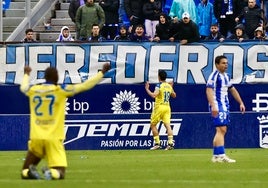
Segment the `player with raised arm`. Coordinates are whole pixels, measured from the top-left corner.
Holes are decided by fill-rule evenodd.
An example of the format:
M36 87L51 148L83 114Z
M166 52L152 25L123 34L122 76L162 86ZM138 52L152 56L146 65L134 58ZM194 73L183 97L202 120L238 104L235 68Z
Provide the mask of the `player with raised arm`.
M107 63L103 65L103 69L95 75L84 82L79 84L61 85L57 84L58 80L58 73L57 69L50 67L45 70L45 83L30 86L29 81L29 77L31 69L28 65L24 69L24 76L20 88L23 93L29 97L30 111L30 137L28 143L28 150L26 158L23 165L21 175L22 179L42 179L36 168L41 159L45 158L48 164L48 168L43 168L44 178L47 179L64 179L65 175L65 171L67 164L66 154L63 142L65 138L64 129L66 98L90 89L100 82L104 75L110 68L110 64Z
M213 153L212 162L222 162L233 163L237 161L229 158L225 153L225 149L224 145L225 141L225 135L227 131L227 127L230 123L229 115L230 117L229 106L228 92L230 92L234 98L240 105L240 110L243 114L245 111L245 107L243 102L237 90L232 84L230 80L230 76L226 72L228 65L227 57L223 55L215 57L216 70L211 73L208 79L206 87L206 93L209 105L209 109L211 113L213 120L214 127L216 128L216 132L213 141Z
M163 123L167 130L168 140L168 144L165 150L169 150L174 149L173 131L172 130L170 124L171 114L170 101L169 103L170 97L174 98L176 97L176 93L173 89L172 84L166 82L167 73L165 71L161 70L160 70L158 74L159 83L155 86L155 88L154 92L151 92L149 88L150 86L149 82L146 82L145 87L145 89L149 96L150 96L155 99L155 102L153 110L151 116L151 122L150 126L153 134L154 144L155 145L149 149L154 150L161 149L159 133L157 128L156 125L162 120Z

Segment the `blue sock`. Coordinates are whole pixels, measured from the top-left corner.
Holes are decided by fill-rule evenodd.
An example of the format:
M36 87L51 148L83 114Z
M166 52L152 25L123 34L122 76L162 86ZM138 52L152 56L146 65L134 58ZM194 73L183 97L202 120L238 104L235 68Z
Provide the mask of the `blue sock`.
M213 155L220 155L225 154L224 147L225 146L217 146L213 148Z

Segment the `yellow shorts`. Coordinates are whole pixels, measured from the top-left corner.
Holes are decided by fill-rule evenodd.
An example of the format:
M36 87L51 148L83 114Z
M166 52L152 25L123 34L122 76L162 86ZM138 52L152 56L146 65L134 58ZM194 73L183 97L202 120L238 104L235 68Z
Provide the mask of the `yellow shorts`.
M152 113L151 116L151 124L156 124L160 122L162 120L163 123L168 124L170 123L171 114L171 110L169 105L159 105L159 106L154 108Z
M62 140L50 139L52 140L35 139L33 139L28 141L28 145L29 151L30 151L35 155L40 158L46 158L49 167L67 167L67 162L65 149L63 144Z

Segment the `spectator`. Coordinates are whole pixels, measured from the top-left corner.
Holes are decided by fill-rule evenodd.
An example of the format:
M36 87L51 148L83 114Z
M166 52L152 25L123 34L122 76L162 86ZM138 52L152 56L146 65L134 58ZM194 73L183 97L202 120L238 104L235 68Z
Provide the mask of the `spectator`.
M74 41L73 36L72 38L69 28L70 27L64 26L61 28L61 31L58 38L55 40L61 42Z
M267 1L265 0L256 0L256 4L260 7L261 6L263 5L261 5L263 1ZM248 5L248 0L242 0L243 2L242 1L243 7L249 6Z
M69 5L68 13L71 19L75 24L76 22L75 17L76 19L76 13L79 7L85 4L85 0L71 0L70 4Z
M262 0L262 6L260 7L263 7L265 15L264 17L267 18L268 16L268 0Z
M245 34L244 25L242 24L240 24L236 26L235 29L235 33L229 36L227 39L236 40L238 40L239 42L243 42L241 41L249 39L246 33Z
M150 39L147 35L146 37L144 27L142 24L140 24L136 26L133 34L132 32L130 36L131 41L140 42L150 41Z
M170 11L171 6L173 2L173 0L162 0L162 9L163 13L166 13L168 15Z
M120 0L119 3L119 23L125 25L129 27L130 23L130 22L125 10L124 3L125 0Z
M262 40L260 41L264 40L268 39L267 38L262 27L260 26L259 28L258 26L254 32L254 38L252 39L257 40Z
M238 17L235 18L235 20L238 24L239 22L241 23L244 18L245 31L249 38L249 39L253 39L254 37L254 32L256 28L263 25L264 17L264 13L262 9L256 4L256 0L248 0L248 6L244 7L241 13Z
M7 11L10 7L10 4L11 0L1 0L2 2L2 16L5 17L6 17L6 9Z
M29 28L30 29L26 29L25 34L26 34L24 40L23 38L22 42L27 43L32 43L37 42L34 38L34 33L33 29Z
M104 38L113 40L115 37L118 31L119 15L118 10L119 12L119 0L100 0L99 3L99 5L103 8L105 15L105 23L101 31L102 35Z
M2 10L2 16L5 17L6 17L6 10Z
M162 5L160 0L146 0L143 6L143 13L145 20L145 31L148 37L153 38L155 35L156 26L159 22L159 17L162 10Z
M218 20L220 32L226 37L229 35L234 33L234 29L236 25L235 18L240 14L242 9L242 5L241 0L214 0L213 6L216 19Z
M68 13L71 19L74 23L76 23L75 18L76 18L76 14L79 7L85 4L85 0L71 0L70 4L69 5ZM76 32L76 39L79 39L80 35L79 37L79 32ZM77 31L77 28L76 29Z
M132 32L134 32L137 25L144 24L143 9L143 0L124 0L124 5L126 13L130 21L130 26L133 26L130 28L133 28Z
M194 0L194 1L196 5L197 6L200 2L202 0ZM214 0L208 0L209 2L213 4Z
M190 19L190 16L188 12L184 12L182 15L182 19L180 20L179 21L176 26L178 32L173 36L175 40L176 39L179 40L182 45L194 42L198 42L200 38L200 37L197 24Z
M199 22L198 22L200 37L201 39L205 39L210 33L210 26L215 23L217 23L217 21L214 15L213 8L213 4L211 3L207 0L201 0L197 7L197 14L199 18L198 17Z
M159 24L156 25L156 31L155 36L153 40L153 41L157 42L162 41L166 41L170 40L170 38L176 33L172 33L173 29L172 31L173 26L172 28L173 23L171 22L169 17L165 13L161 13L159 19Z
M91 31L91 35L88 40L88 41L93 42L101 42L106 40L105 38L100 35L100 28L98 24L93 24L92 27Z
M91 32L92 26L94 23L98 23L100 29L102 28L105 22L105 14L103 10L99 5L94 3L94 0L86 0L86 1L85 5L80 6L77 11L76 18L76 23L77 31L79 34L79 39L82 40L86 40L91 36Z
M196 23L198 23L198 19L197 15L196 11L197 13L195 2L192 0L174 0L171 7L169 15L171 18L175 19L175 23L176 22L181 19L182 19L181 15L185 12L188 12L191 16L191 20L195 22Z
M205 38L205 40L214 41L216 41L223 42L225 38L224 37L219 31L219 28L217 24L212 24L210 28L210 34L209 36Z
M119 34L113 39L116 41L130 41L130 39L128 29L125 25L121 25L119 30Z

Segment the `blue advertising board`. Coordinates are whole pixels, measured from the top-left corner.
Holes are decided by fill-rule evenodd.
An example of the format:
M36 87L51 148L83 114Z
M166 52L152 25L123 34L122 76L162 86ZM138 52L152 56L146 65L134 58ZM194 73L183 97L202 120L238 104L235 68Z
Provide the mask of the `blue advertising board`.
M153 105L153 99L148 96L144 88L144 84L100 84L90 90L72 97L68 98L65 110L67 114L90 114L94 113L101 114L99 113L116 114L131 114L150 113ZM208 106L205 91L206 86L203 84L198 84L194 85L190 84L174 84L174 89L177 94L177 98L171 100L171 107L173 112L208 112ZM29 106L27 97L22 94L19 90L19 86L11 86L7 85L5 86L0 86L0 91L1 95L0 102L0 114L29 114ZM267 111L266 103L268 99L268 84L240 84L235 86L240 92L240 94L243 99L248 111L258 112L263 111ZM239 106L230 95L231 108L230 106L230 111L239 111ZM155 84L151 84L150 89L154 89Z
M228 58L229 64L228 71L246 106L246 113L242 115L239 111L239 106L230 95L231 113L231 125L226 136L226 147L239 148L254 148L259 147L268 148L268 88L267 84L268 77L267 43L250 42L240 43L231 42L221 43L199 43L183 46L173 43L108 43L58 44L11 44L0 48L0 95L0 150L26 150L29 128L29 108L28 99L19 90L19 84L23 76L23 69L24 65L30 65L33 69L30 80L32 84L43 82L44 70L49 66L55 66L59 71L60 83L71 84L80 83L100 70L103 64L107 62L111 64L112 69L97 86L90 90L70 98L66 102L65 110L66 114L65 129L66 136L65 145L67 149L147 149L154 144L150 128L150 115L153 105L153 99L148 96L144 88L144 83L149 80L151 91L158 81L157 76L158 70L166 70L168 74L168 81L173 81L177 99L171 99L172 119L171 124L174 132L175 148L212 148L212 141L215 130L212 126L205 91L205 83L211 71L215 69L213 61L215 56L225 54ZM166 144L166 131L160 122L159 127L162 144Z
M102 84L84 93L68 99L65 110L66 114L65 128L66 136L65 144L67 149L147 149L153 144L152 135L150 129L150 114L153 105L153 101L144 91L144 84L123 85L119 84ZM172 118L171 123L173 130L176 144L175 148L211 148L214 131L208 109L205 93L205 85L185 85L175 85L174 88L178 95L176 99L172 99L171 103L172 111ZM268 148L268 86L264 84L251 85L247 84L235 85L240 92L247 109L246 113L242 115L239 111L239 106L231 97L231 125L228 130L226 142L226 147L239 148L250 148L261 147ZM1 97L0 104L1 108L0 123L0 150L21 150L26 148L29 128L29 116L28 99L19 92L18 86L0 86ZM165 145L167 140L165 129L160 123L159 128L163 145Z
M149 123L150 115L148 114L109 115L105 114L88 114L84 115L67 115L67 119L65 125L66 136L65 145L66 149L79 149L83 150L87 149L96 150L133 149L148 149L153 145L153 141ZM211 148L215 129L211 124L210 114L206 113L173 113L172 118L171 125L173 129L175 144L175 148L179 149L194 148ZM243 115L239 113L231 113L232 124L229 128L226 137L225 146L231 148L255 148L260 147L267 148L268 143L266 139L268 131L267 125L263 126L257 118L255 113L247 113ZM1 116L0 127L1 133L6 133L0 135L0 150L25 150L27 147L27 143L29 128L29 115L13 115ZM159 125L161 144L166 147L167 142L167 138L164 126Z

